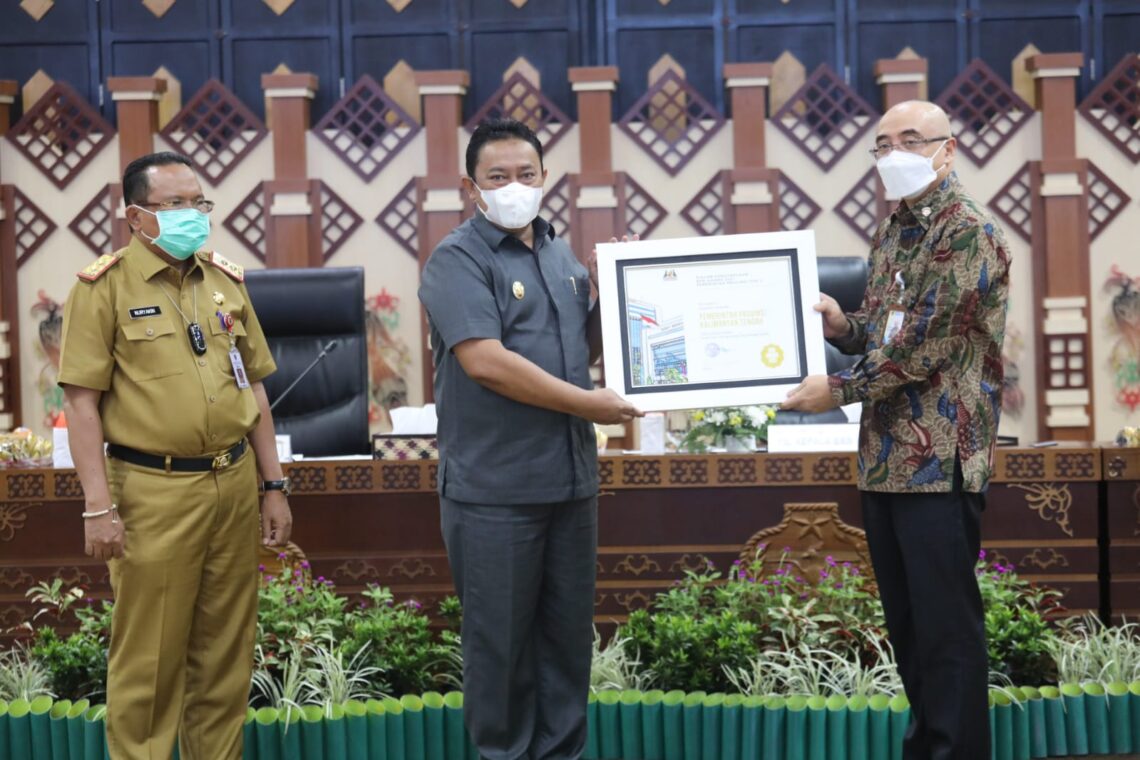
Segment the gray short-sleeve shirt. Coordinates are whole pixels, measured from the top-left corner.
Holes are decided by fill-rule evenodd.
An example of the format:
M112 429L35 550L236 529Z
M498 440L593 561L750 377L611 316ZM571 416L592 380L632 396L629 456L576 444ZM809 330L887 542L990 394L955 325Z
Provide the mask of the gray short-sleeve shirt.
M548 503L589 497L598 492L596 441L592 425L582 418L513 401L469 379L451 349L469 339L494 339L554 376L585 389L592 388L586 327L590 304L590 285L587 271L544 219L535 219L535 251L478 213L450 233L434 250L422 273L419 297L428 314L435 367L434 390L439 421L438 436L440 450L439 493L452 500L486 504Z

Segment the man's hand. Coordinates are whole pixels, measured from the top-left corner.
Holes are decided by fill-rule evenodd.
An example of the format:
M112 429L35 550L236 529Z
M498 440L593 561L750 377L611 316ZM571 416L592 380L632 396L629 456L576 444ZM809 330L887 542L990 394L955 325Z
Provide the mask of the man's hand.
M823 336L828 339L843 338L850 334L851 326L846 316L833 297L820 293L820 303L813 305L813 309L823 315Z
M112 511L108 514L94 518L84 519L85 551L87 555L103 561L123 556L125 533L123 523L118 517L117 512ZM84 509L89 512L99 512L109 507L105 505L99 505L87 504Z
M597 252L595 247L587 259L587 264L590 280L596 291L598 286ZM639 234L630 235L623 235L621 242L639 241ZM619 242L616 237L611 237L609 243L615 243Z
M579 415L590 421L599 424L618 424L631 420L636 417L643 417L644 413L623 398L610 388L599 388L587 392L589 399Z
M292 517L286 496L279 490L269 490L264 494L261 507L261 521L263 544L269 546L283 546L290 540L292 525Z
M832 397L830 387L829 378L825 375L813 375L808 377L788 394L787 398L781 405L781 409L815 413L824 412L837 407Z

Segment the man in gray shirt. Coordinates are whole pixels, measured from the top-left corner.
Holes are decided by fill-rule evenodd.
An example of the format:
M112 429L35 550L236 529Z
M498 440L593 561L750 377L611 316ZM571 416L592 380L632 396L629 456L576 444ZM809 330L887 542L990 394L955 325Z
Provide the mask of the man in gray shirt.
M595 435L591 423L626 423L642 413L611 390L593 388L588 367L602 352L598 304L591 304L591 283L596 287L596 265L586 269L538 214L547 173L542 162L542 146L530 127L506 118L479 125L467 146L464 188L479 209L436 247L423 271L419 296L428 314L435 367L434 390L439 420L441 525L455 584L463 609L465 721L482 757L492 760L578 758L584 749L591 650L596 552L598 483Z

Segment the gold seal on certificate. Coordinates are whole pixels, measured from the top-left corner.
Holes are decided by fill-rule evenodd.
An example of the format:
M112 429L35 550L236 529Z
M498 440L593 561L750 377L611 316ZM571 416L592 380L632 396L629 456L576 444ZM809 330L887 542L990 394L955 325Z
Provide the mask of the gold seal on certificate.
M777 368L781 366L784 360L785 353L781 347L775 344L768 344L761 350L761 360L768 368Z
M620 367L620 372L607 371L607 384L646 411L778 402L807 375L825 372L822 331L819 315L811 309L819 300L813 233L802 231L606 244L598 245L599 282L606 367Z

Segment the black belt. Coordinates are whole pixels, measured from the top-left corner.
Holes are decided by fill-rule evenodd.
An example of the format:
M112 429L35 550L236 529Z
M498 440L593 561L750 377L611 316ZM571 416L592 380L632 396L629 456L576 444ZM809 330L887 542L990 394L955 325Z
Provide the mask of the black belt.
M107 450L108 455L132 464L168 471L189 472L197 472L223 470L238 460L246 450L247 440L243 439L230 449L214 457L173 457L149 454L116 444L109 444Z

